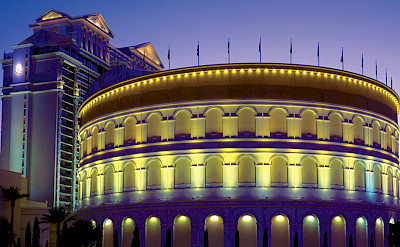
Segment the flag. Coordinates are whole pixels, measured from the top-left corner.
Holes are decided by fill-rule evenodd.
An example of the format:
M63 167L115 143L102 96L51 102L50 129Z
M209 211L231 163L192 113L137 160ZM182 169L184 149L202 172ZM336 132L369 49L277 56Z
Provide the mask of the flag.
M341 59L342 64L344 61L343 50L343 46L342 48Z
M391 76L391 89L392 87L392 82L393 84L392 78Z
M363 54L362 52L362 57L361 66L363 69L364 65L363 58Z
M317 54L318 59L320 54L319 51L319 43L318 41Z
M376 63L376 81L377 79L378 71L377 60Z
M228 55L230 52L230 43L228 38L228 46L227 44L228 50Z
M168 60L170 60L170 47L169 45L168 54Z
M260 36L259 47L259 51L261 54L261 38Z
M291 44L290 42L290 53L291 55L293 50L292 47L292 40L290 40Z
M198 40L197 52L197 56L199 56L199 42Z

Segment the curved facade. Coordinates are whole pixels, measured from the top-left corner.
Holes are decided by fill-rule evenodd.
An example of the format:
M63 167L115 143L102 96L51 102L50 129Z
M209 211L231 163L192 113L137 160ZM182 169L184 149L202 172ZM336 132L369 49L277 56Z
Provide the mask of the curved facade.
M120 82L93 95L85 101L79 112L81 161L79 171L79 214L94 221L104 228L104 246L112 246L115 229L119 232L121 246L130 246L134 225L139 226L143 246L162 246L165 242L167 229L171 229L174 246L203 246L205 232L207 228L209 246L233 246L238 229L240 246L261 246L267 237L270 246L293 246L296 240L306 246L322 246L324 241L328 241L330 246L346 246L351 238L355 246L367 246L371 237L377 246L384 246L389 222L399 219L400 177L398 154L399 127L396 120L399 109L398 96L393 90L377 81L360 75L332 69L308 66L277 64L231 64L194 67L160 72Z

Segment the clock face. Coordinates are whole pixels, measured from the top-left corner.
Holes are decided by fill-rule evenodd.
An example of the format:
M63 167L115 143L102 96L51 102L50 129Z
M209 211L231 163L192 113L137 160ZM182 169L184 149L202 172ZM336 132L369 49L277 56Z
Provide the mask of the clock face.
M22 74L23 70L23 68L21 64L17 64L15 68L16 75L17 73L18 75Z

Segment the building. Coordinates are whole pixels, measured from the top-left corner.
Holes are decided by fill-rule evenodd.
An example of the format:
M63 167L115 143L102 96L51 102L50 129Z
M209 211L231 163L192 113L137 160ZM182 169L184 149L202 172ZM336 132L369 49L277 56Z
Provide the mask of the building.
M264 238L268 238L269 246L294 246L295 240L307 247L322 246L326 240L330 246L344 247L353 241L354 246L368 246L371 240L375 246L384 246L389 223L399 220L400 178L398 151L399 128L397 118L399 111L399 97L391 88L373 79L354 73L329 68L287 64L224 64L184 68L159 72L124 80L87 96L79 111L81 154L79 173L79 216L92 220L104 230L104 247L112 246L114 231L118 231L120 246L130 246L134 226L139 225L142 246L165 246L167 229L171 229L174 246L202 246L207 233L210 247L234 246L236 231L238 231L240 246L252 247L261 246Z
M36 19L36 23L28 26L35 32L30 37L13 47L13 52L4 55L2 62L4 73L4 81L2 91L2 141L0 163L0 169L21 173L28 181L28 192L32 201L47 201L49 206L60 206L72 207L74 203L77 189L76 180L76 168L78 164L79 146L77 140L76 114L90 85L101 75L114 67L118 68L122 65L145 73L164 69L151 43L122 48L115 48L109 42L114 36L101 14L92 14L73 17L56 10L50 10Z

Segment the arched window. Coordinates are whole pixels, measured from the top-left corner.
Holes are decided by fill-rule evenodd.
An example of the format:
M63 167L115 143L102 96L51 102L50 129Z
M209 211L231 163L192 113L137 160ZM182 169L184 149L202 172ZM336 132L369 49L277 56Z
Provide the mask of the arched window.
M309 110L307 110L301 114L301 130L302 138L310 139L314 139L316 136L316 117L315 113Z
M333 141L342 141L342 119L340 115L336 113L335 113L330 116L329 130L330 128L330 139Z
M161 184L161 163L155 159L148 164L147 171L147 187L151 189L152 188L154 189L159 187Z
M356 221L356 247L361 247L368 246L368 240L367 231L368 227L367 220L363 217L359 217Z
M382 218L377 218L379 219L376 219L375 227L376 243L376 247L382 247L386 246L384 244L385 239L384 232L384 220L383 222Z
M218 137L222 136L223 131L222 128L222 112L218 109L212 109L206 112L206 136L211 137Z
M98 151L99 144L98 141L98 130L95 126L92 131L92 152Z
M146 247L160 247L161 245L161 225L159 217L151 216L146 220L145 230L145 234L146 238L145 241Z
M239 241L239 246L253 247L257 247L257 223L255 217L251 215L247 214L245 214L240 217L238 221Z
M191 135L191 119L190 121L191 116L189 112L185 111L181 111L177 113L175 117L175 138L178 139L189 139Z
M303 246L312 247L319 247L319 222L318 218L314 215L307 215L303 220Z
M282 109L278 108L276 109L274 109L271 113L271 122L270 126L271 136L274 137L286 136L287 131L286 114L287 116L286 112Z
M281 157L277 157L273 159L271 163L271 182L274 183L287 183L288 181L288 174L287 163L285 159Z
M271 223L271 246L274 247L289 247L290 245L290 238L289 221L286 215L285 215L280 214L273 217Z
M255 127L256 123L255 118L255 114L253 110L249 108L244 108L239 111L238 116L238 130L239 136L254 136L255 134Z
M174 223L174 232L173 230L174 238L174 245L172 246L181 247L191 247L191 222L189 217L184 215L179 215L175 218Z
M111 219L106 219L103 224L103 246L106 247L113 247L113 232L114 234L113 227L113 223Z
M81 189L82 199L87 197L87 193L85 192L87 192L86 179L87 179L86 172L83 172L81 181L82 185Z
M208 237L209 247L223 247L224 245L224 226L222 217L219 216L214 214L207 217L205 223L205 229L206 229L208 233Z
M391 169L388 169L388 191L391 195L393 192L393 174Z
M80 148L81 154L80 158L81 156L81 158L88 153L87 150L88 145L87 136L85 132L84 134L81 138Z
M176 164L175 167L175 185L181 185L177 187L186 187L190 186L191 180L191 175L190 164L188 160L186 159L179 159Z
M239 160L239 175L238 173L239 179L239 183L255 183L256 177L256 172L255 163L253 159L249 157L244 157Z
M129 163L124 167L123 174L123 187L124 189L133 188L135 187L135 167L133 163Z
M353 127L354 139L354 143L359 144L363 144L364 142L364 124L363 120L359 117L355 117L353 121Z
M358 162L355 165L355 187L358 188L365 188L365 169L362 163Z
M336 186L342 186L344 185L344 181L343 176L344 176L343 171L343 166L341 162L337 160L335 160L331 162L330 167L330 173L331 185Z
M105 138L106 136L106 146L109 147L113 147L114 145L114 127L115 129L114 123L111 123L111 122L107 124L106 129Z
M147 133L147 137L149 142L156 141L160 141L161 139L161 116L158 114L152 114L148 119Z
M222 184L223 173L223 169L221 160L220 159L216 157L211 157L213 158L208 159L206 165L206 184Z
M91 186L90 190L91 194L93 193L97 193L97 181L98 173L96 168L95 167L92 171L91 176Z
M373 129L373 146L377 148L380 148L380 126L378 122L376 121L374 121L372 125Z
M390 152L392 150L392 146L391 129L388 125L386 128L386 134L387 144L387 148Z
M112 192L114 189L114 170L112 166L108 166L105 171L104 178L105 179L104 186L104 191L107 192Z
M124 144L131 144L135 143L136 135L136 124L134 119L133 118L129 118L125 121L124 126Z
M341 216L335 216L332 221L331 229L332 237L332 246L336 247L346 246L346 224L345 219Z
M135 224L133 219L129 217L127 217L123 220L122 225L122 247L131 247L131 244L134 237L133 233L135 229Z
M314 160L310 158L307 158L303 160L302 165L302 183L307 185L308 184L316 184L318 183L318 179L317 164Z
M382 190L382 173L380 167L377 165L376 164L373 170L374 174L374 188L377 190Z

